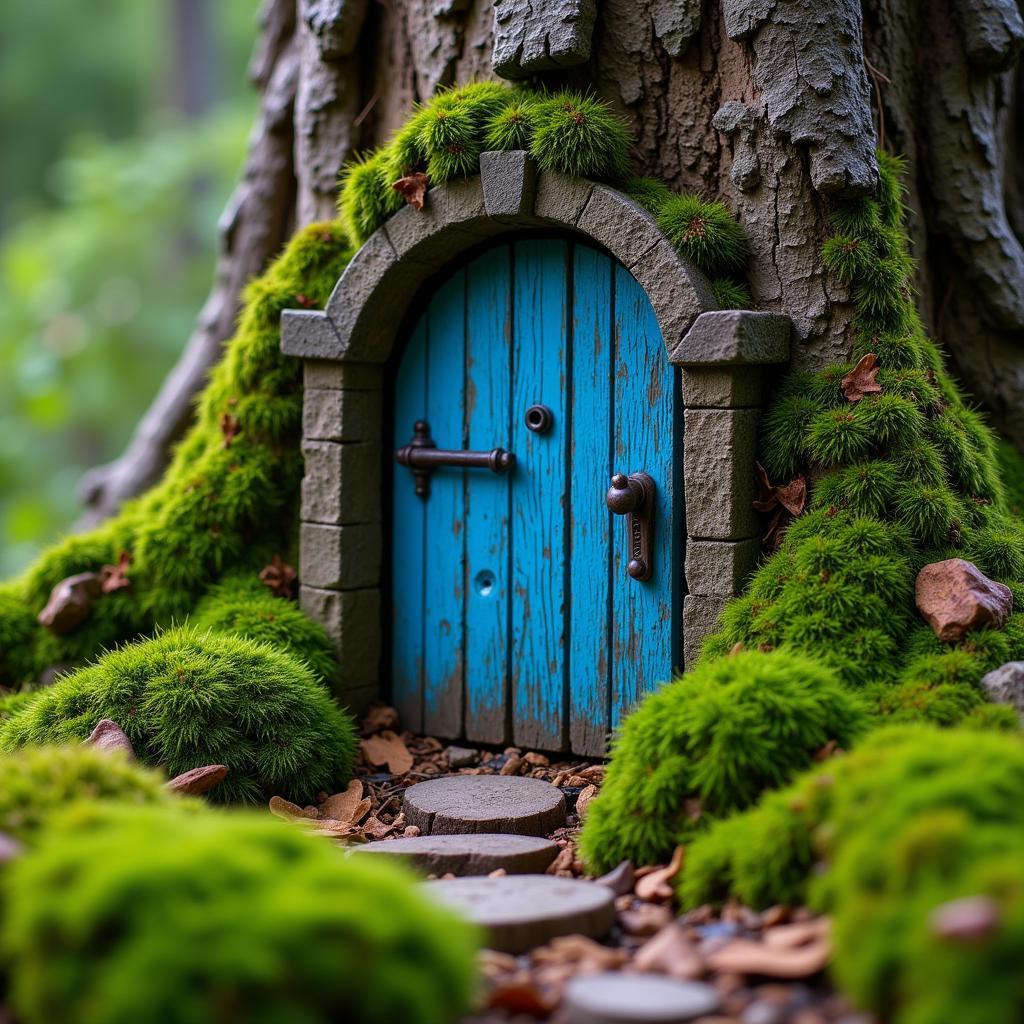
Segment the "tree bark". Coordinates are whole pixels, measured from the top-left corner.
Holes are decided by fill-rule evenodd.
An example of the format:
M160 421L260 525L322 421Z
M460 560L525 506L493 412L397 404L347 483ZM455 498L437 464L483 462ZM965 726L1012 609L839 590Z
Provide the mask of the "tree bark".
M1005 434L1024 448L1024 183L1024 74L1019 64L1024 25L1013 0L601 0L589 40L571 39L585 63L532 73L538 62L521 60L529 84L594 89L625 116L636 134L635 167L676 187L724 199L742 221L751 242L750 281L757 307L787 313L796 325L795 364L809 370L849 358L852 305L844 289L826 274L819 254L838 197L870 194L878 180L873 154L877 144L907 157L910 217L922 311L931 330L944 342L959 374ZM357 152L385 142L416 101L429 97L438 87L494 75L495 5L489 0L297 0L270 0L264 33L276 39L263 63L264 108L243 182L231 209L216 284L192 341L126 454L92 489L90 506L104 513L159 474L163 450L182 428L188 403L234 319L239 288L279 246L286 227L333 215L337 170ZM550 19L561 47L572 4L522 5L502 0L500 18ZM515 39L500 46L503 73L515 62Z

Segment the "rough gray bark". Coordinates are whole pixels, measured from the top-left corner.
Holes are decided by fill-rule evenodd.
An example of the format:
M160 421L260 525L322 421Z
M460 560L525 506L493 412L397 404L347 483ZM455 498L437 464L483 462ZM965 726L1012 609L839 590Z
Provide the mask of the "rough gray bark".
M278 248L290 210L298 224L333 215L337 170L351 155L386 141L413 105L442 86L501 73L530 83L593 89L612 103L634 128L636 168L678 187L722 198L736 211L751 241L750 280L757 307L789 314L796 326L795 362L808 369L846 359L851 350L850 296L824 272L820 257L831 206L841 196L869 194L877 180L873 152L877 142L908 159L909 202L921 305L927 322L952 354L958 372L1008 435L1024 448L1024 173L1024 82L1020 62L1024 26L1015 0L602 0L590 25L591 0L563 0L551 4L482 0L300 0L296 23L293 0L269 0L262 81L267 97L213 293L186 354L143 424L130 451L92 485L93 507L106 512L157 476L165 447L186 421L188 401L234 320L238 288ZM293 119L289 90L297 80Z

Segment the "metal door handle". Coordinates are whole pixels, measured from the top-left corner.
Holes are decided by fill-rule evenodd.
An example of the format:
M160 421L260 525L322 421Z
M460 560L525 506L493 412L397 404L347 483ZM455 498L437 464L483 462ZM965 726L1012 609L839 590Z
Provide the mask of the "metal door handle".
M515 467L515 456L501 447L488 451L454 450L438 449L430 434L430 426L425 420L415 422L413 440L396 451L395 458L398 463L409 468L414 478L415 493L421 497L429 497L429 483L432 472L440 466L452 466L466 468L486 468L495 473L501 473Z
M628 475L615 474L606 495L606 505L614 514L627 516L630 558L627 567L627 574L636 581L648 580L652 574L653 521L656 488L653 479L647 474L641 472Z

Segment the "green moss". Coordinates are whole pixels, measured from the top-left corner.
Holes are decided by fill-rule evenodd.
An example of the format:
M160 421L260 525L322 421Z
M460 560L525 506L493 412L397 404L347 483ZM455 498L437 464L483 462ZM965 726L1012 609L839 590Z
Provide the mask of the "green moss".
M91 666L59 679L8 721L0 734L0 748L9 752L26 745L83 740L102 718L111 718L125 730L142 762L163 767L169 776L208 764L227 764L229 776L210 793L217 802L262 801L277 794L305 805L321 791L333 792L350 778L355 746L354 723L335 706L324 688L300 662L270 647L229 635L177 629L108 653Z
M33 747L0 756L0 832L27 844L34 844L42 827L74 801L87 800L115 801L133 806L178 803L182 801L164 787L165 779L158 773L138 766L116 752L103 751L91 746L77 745Z
M197 606L191 620L196 632L212 631L237 635L264 644L268 644L306 664L321 681L331 686L337 677L338 669L330 643L322 627L308 618L294 602L273 595L254 573L247 576L230 577L212 589Z
M857 700L843 692L830 670L787 650L766 653L746 652L713 661L649 696L625 722L613 748L613 757L602 792L590 806L580 845L589 868L604 871L628 856L640 865L666 860L675 844L713 820L751 803L763 789L780 785L810 763L814 753L832 739L845 746L864 727L865 717Z
M10 903L2 940L12 979L11 1002L25 1023L124 1024L158 1020L166 1024L235 1020L257 1023L350 1021L354 1024L446 1024L468 1012L473 991L476 935L468 925L436 906L409 876L375 858L343 857L334 846L264 814L190 814L165 808L82 807L66 816L33 854L13 863L5 890Z
M745 284L728 277L717 277L710 282L713 295L717 306L721 309L751 309L754 304L748 288Z
M356 243L361 245L381 226L390 212L387 197L388 192L395 192L391 187L393 182L387 180L384 153L382 149L367 157L352 161L343 168L340 177L339 212L346 234Z
M660 229L679 253L711 276L739 272L744 268L748 251L748 243L742 228L733 218L722 202L706 202L694 195L677 195L662 204L657 218Z
M512 101L493 116L488 126L485 141L486 149L499 151L512 150L530 150L539 117L539 100L529 97L523 97Z
M559 92L539 106L537 122L530 151L541 168L565 174L619 182L627 176L629 167L630 135L623 121L600 100L571 92Z
M997 446L997 457L1000 474L1006 493L1007 506L1014 516L1020 518L1024 517L1024 457L1010 442L1000 441Z
M656 217L664 205L672 198L673 194L663 182L658 179L647 177L632 177L627 180L624 186L624 190L629 196L649 213Z

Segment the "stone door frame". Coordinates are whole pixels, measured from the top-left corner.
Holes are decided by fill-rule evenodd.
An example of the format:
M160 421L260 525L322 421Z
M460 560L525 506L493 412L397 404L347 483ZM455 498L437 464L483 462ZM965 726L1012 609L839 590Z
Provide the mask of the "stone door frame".
M684 419L685 585L682 614L684 668L694 663L701 639L712 630L724 603L738 592L759 555L759 524L752 506L757 427L771 365L789 360L790 320L778 314L717 309L705 276L679 256L644 209L611 186L539 170L526 152L484 152L479 176L429 189L424 210L405 208L389 219L357 252L336 285L324 311L288 310L282 314L282 352L304 359L303 452L306 470L302 485L299 571L301 608L326 628L340 663L337 697L358 713L378 696L383 667L384 522L383 493L385 391L391 384L386 370L408 313L424 283L484 241L508 233L556 228L580 236L606 250L633 275L646 292L660 327L669 363L681 367Z

